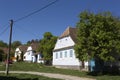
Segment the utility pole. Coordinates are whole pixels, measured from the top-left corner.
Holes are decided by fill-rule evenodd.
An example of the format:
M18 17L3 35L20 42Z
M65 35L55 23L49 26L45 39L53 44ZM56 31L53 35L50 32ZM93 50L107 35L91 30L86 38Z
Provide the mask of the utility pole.
M10 58L11 46L12 34L12 32L13 20L10 20L10 30L9 43L9 51L7 55L7 56L6 69L6 75L10 74L9 73L9 62Z

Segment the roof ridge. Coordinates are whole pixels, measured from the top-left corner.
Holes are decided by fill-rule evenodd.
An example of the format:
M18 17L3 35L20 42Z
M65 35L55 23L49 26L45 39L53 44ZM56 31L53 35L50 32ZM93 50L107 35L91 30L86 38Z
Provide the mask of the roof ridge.
M74 27L69 27L71 26L67 27L65 31L63 32L59 38L60 39L68 36L72 36L71 37L75 43L76 41L77 33L76 35L77 29Z
M70 35L70 30L73 28L69 26L68 26L65 31L61 34L59 38L62 38Z

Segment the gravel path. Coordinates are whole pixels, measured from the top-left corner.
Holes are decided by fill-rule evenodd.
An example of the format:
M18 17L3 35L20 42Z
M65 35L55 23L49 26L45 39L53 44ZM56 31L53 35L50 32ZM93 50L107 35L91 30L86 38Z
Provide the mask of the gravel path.
M96 79L86 78L80 77L68 75L59 74L55 73L57 74L53 73L47 73L39 72L25 71L9 71L9 73L15 73L24 74L22 73L28 74L39 75L48 77L52 78L56 78L66 80L94 80ZM0 73L5 73L5 71L0 71Z

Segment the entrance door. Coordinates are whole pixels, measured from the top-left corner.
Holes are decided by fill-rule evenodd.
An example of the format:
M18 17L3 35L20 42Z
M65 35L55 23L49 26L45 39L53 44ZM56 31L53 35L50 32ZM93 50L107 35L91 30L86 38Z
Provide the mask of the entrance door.
M91 72L95 70L95 61L96 60L92 59L90 61L90 70Z

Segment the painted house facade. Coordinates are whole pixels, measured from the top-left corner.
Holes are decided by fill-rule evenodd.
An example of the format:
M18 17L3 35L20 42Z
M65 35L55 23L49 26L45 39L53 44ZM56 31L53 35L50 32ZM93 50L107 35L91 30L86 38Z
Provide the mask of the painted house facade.
M24 59L24 61L31 62L36 62L36 59L35 54L31 46L29 46L26 52L23 57Z
M15 51L14 57L15 57L14 61L16 62L17 61L23 61L23 56L27 49L27 46L22 45L18 47L17 47Z
M21 58L22 51L18 48L16 48L14 58L15 56L15 60L14 60L16 63L17 59L20 60Z
M38 43L34 43L36 42L32 43L31 44L30 46L26 46L22 45L16 48L14 58L15 56L15 61L14 59L15 63L17 61L24 61L31 62L44 63L44 61L42 53L36 52L38 47Z
M81 60L80 62L76 57L75 53L74 46L76 42L76 36L77 38L76 33L76 28L74 28L68 27L63 33L57 40L55 47L53 51L53 66L63 68L69 68L76 69L80 69L80 66L82 66L81 64ZM89 67L88 66L88 62L85 62L85 66Z

